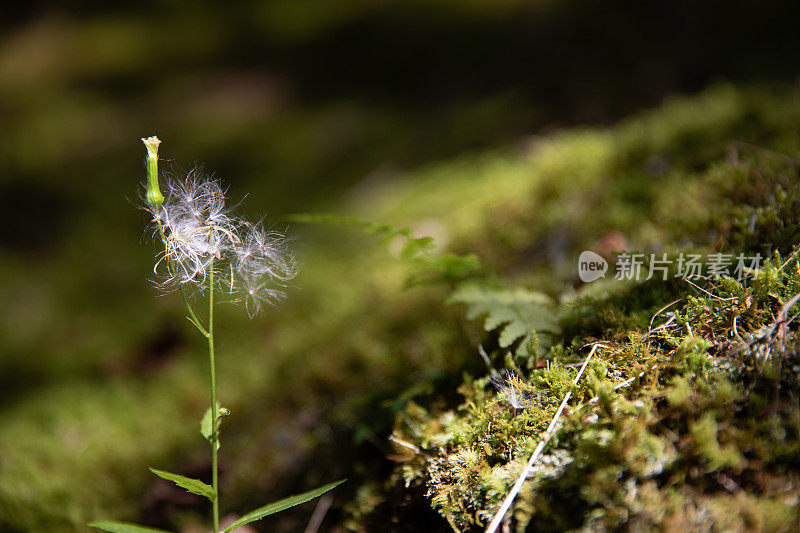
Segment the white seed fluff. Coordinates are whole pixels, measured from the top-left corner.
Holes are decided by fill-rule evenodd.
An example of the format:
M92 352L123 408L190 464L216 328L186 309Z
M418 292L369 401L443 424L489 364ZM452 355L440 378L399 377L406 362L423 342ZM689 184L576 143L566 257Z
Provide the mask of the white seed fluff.
M225 190L217 180L194 170L181 180L167 180L165 201L159 206L146 205L146 209L153 215L153 235L164 242L164 250L158 255L154 268L158 286L165 290L191 289L191 293L205 292L213 270L215 291L221 291L236 301L243 301L250 317L259 313L264 306L281 299L285 295L281 289L297 274L297 265L292 252L288 249L286 236L277 231L265 228L262 223L252 223L234 215L226 205Z

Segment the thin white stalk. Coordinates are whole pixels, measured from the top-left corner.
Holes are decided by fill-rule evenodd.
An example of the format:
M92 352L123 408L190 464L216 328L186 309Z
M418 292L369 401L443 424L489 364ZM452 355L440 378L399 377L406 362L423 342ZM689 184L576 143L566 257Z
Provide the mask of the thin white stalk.
M330 494L326 494L320 498L305 530L304 533L317 533L327 512L333 501L333 496Z
M501 506L486 529L486 533L495 533L505 516L528 476L533 466L547 444L554 434L561 416L573 391L568 391L538 445L509 493L504 500ZM577 385L579 380L597 349L601 347L601 344L594 344L590 352L583 363L578 373L573 381L573 386Z

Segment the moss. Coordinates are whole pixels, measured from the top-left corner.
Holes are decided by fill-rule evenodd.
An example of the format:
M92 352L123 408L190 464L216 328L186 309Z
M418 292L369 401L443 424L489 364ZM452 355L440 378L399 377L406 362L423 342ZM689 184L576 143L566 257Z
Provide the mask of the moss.
M468 379L460 389L465 400L456 408L441 404L415 405L413 424L405 410L399 413L394 435L421 449L400 466L407 484L424 483L431 503L455 529L476 531L486 524L515 479L561 399L571 389L573 410L511 509L516 529L556 530L631 527L635 529L703 527L722 530L742 524L788 530L796 523L796 501L780 504L782 491L793 483L798 473L784 461L798 446L797 384L791 381L798 362L794 327L775 326L784 304L800 291L795 230L799 221L790 185L799 182L793 161L779 154L735 143L723 159L724 135L709 141L698 122L671 123L672 130L652 118L653 145L626 136L635 128L630 123L619 130L623 157L598 159L574 171L580 184L581 170L597 173L586 185L610 188L597 205L607 211L617 205L640 205L656 214L655 220L627 210L624 223L591 208L584 216L598 227L623 227L629 242L651 247L655 237L674 258L681 253L762 253L759 272L743 270L741 279L711 276L685 283L671 270L670 280L639 283L605 281L574 290L556 267L549 290L562 304L557 311L561 327L549 349L530 369L519 370L516 358L504 356L505 344L486 339L490 364L510 367L529 401L523 410L497 410L504 405L503 394L486 390L486 379ZM675 172L656 189L646 184L631 164L657 145L675 159ZM553 206L554 220L570 215L558 198L580 198L584 193L556 188L545 179L530 189ZM715 126L734 132L748 96L727 92ZM570 385L582 353L575 348L599 339L604 345L577 388ZM515 244L537 236L528 232L526 238L502 244L504 259L526 251ZM564 250L579 249L592 235L578 224L571 229L588 235L574 236ZM615 167L625 178L606 184L602 179L603 166ZM766 127L764 133L779 144L792 135ZM511 225L527 223L525 216L511 209ZM783 482L780 488L756 481L765 476ZM688 200L690 216L675 207L680 198ZM703 142L720 147L716 155ZM679 193L691 188L691 199Z

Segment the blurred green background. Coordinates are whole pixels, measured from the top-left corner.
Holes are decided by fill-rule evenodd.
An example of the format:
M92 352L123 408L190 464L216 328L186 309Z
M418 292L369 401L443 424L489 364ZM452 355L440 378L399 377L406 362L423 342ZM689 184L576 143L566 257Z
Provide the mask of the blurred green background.
M495 188L485 168L507 171L491 161L520 153L531 143L571 127L606 126L676 95L694 94L713 84L794 91L800 64L797 1L640 3L563 0L279 0L223 2L27 2L4 6L0 23L0 326L0 531L80 531L87 520L116 517L194 532L205 508L150 477L146 465L207 477L206 448L196 429L206 403L206 363L203 345L185 321L180 298L160 295L148 282L154 252L136 196L145 171L141 136L162 137L162 168L180 173L200 163L226 182L248 216L274 219L295 212L334 212L401 224L432 219L470 201L471 172L489 199ZM220 396L233 412L223 443L223 505L239 511L339 477L352 478L336 497L346 502L365 479L379 477L398 394L416 383L444 382L477 362L471 354L475 339L461 332L456 313L442 308L443 289L403 290L404 274L375 239L349 231L290 226L304 268L286 304L251 322L240 308L224 307L218 324ZM265 531L303 529L313 504L263 527ZM489 257L488 266L504 265L487 238L454 247ZM336 503L328 518L333 529L345 522L347 514ZM465 234L477 223L467 213L459 222ZM440 524L432 510L417 523ZM724 90L705 98L727 104ZM447 172L430 171L455 161ZM411 183L418 196L402 194Z

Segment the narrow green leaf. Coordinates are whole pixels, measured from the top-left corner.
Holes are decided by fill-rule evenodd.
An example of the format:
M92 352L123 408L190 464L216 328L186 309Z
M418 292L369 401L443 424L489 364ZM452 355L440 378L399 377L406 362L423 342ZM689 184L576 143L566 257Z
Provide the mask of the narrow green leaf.
M88 526L113 533L169 533L164 530L141 526L129 523L109 521L101 521L87 524Z
M297 495L292 496L272 503L255 510L249 513L225 528L222 533L227 533L239 527L261 519L270 515L309 501L327 492L346 481L347 480L343 479L313 490Z
M151 472L162 478L172 482L190 492L207 498L212 502L215 498L215 493L213 487L198 480L152 468L150 468Z
M208 337L208 333L198 321L194 318L190 316L186 316L187 320L195 326L197 330L206 337Z

